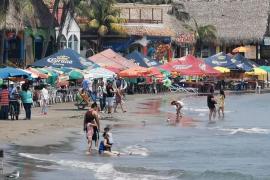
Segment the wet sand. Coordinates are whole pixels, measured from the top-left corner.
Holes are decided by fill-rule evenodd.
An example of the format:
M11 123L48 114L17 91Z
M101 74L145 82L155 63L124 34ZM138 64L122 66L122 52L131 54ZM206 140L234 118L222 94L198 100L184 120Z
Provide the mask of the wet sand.
M6 145L12 144L28 146L43 146L51 144L55 144L63 142L66 138L71 137L73 132L82 132L83 116L86 110L77 110L73 102L69 103L55 104L49 107L49 112L46 116L40 114L40 108L32 108L32 120L22 120L14 121L10 120L6 121L0 120L0 147ZM120 109L110 117L106 114L102 114L101 125L103 128L107 125L118 126L130 126L137 125L141 123L142 125L158 117L164 116L164 120L166 120L166 114L159 111L160 103L159 98L170 102L171 100L183 98L184 94L167 93L168 94L161 94L153 95L155 94L135 95L127 95L124 106L127 110L127 113L122 113ZM24 112L20 115L20 119L24 119Z

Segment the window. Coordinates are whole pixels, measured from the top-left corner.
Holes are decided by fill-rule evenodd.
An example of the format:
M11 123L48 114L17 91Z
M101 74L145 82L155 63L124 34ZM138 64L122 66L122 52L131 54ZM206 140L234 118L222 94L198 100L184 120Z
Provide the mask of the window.
M73 35L70 36L68 42L68 47L76 51L78 51L78 40L77 36L73 34Z
M64 49L67 48L67 41L64 35L61 35L60 42L60 49Z

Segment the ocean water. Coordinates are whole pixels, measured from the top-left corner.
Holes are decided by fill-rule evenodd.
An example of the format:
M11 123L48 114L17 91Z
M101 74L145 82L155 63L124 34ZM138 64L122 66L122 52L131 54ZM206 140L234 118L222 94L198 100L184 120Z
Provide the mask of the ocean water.
M160 113L160 118L156 118L146 121L144 127L140 121L138 121L138 126L117 126L113 127L112 131L115 143L113 148L123 154L118 157L106 157L100 156L96 153L90 156L85 154L87 146L85 136L82 132L75 132L74 137L59 145L54 145L43 147L31 147L11 146L9 156L7 162L21 171L22 179L55 180L59 179L72 180L94 179L107 180L258 180L270 180L270 129L269 106L270 94L258 95L252 94L248 95L234 95L226 97L225 112L225 120L216 119L216 123L208 124L208 110L206 106L206 97L190 97L182 99L185 105L183 110L184 116L183 120L179 123L173 124L166 122L167 118L173 119L175 109L169 106L169 101L165 99L155 99L150 102L146 102L144 107L138 106L136 111L147 112L144 116L151 116L150 112L144 109L151 108L154 103L155 113Z

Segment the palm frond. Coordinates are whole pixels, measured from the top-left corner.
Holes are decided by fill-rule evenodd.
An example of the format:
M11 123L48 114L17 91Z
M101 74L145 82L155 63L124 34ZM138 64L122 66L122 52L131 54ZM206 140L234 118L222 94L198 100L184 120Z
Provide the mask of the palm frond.
M109 30L107 29L109 28L104 25L101 25L98 30L98 34L103 37L104 36L108 33Z
M181 25L187 30L191 32L195 32L196 30L190 25L185 23Z
M92 19L94 20L91 20L88 24L89 27L94 29L98 29L100 26L100 22L96 19Z
M127 34L126 30L121 24L115 23L111 23L110 26L110 31L111 31L117 34L126 35Z

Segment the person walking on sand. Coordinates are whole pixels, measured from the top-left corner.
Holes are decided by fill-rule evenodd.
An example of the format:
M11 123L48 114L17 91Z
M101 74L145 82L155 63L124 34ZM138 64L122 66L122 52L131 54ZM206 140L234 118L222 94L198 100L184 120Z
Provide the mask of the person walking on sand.
M216 116L216 106L215 108L216 101L214 97L214 88L211 88L210 91L210 93L207 97L207 103L209 110L209 122L212 122L212 115L214 120Z
M5 85L2 85L2 89L0 93L0 119L4 120L8 120L9 108L9 93L7 85L3 84Z
M41 114L43 115L47 115L48 111L48 105L49 97L49 93L47 89L47 87L48 86L44 85L42 90L41 91L41 104L42 102L41 107Z
M23 84L22 87L22 91L20 92L20 96L25 110L26 118L23 120L31 120L31 109L33 102L33 95L31 91L29 89L29 85L27 84Z
M99 135L100 125L99 121L98 108L97 103L94 103L90 106L92 107L87 111L85 115L84 120L83 130L86 132L89 146L88 152L90 153L92 148L92 141L95 141L96 148L98 145ZM89 129L89 133L88 131Z
M224 90L220 90L220 94L218 98L218 113L219 119L221 117L220 110L222 113L222 118L224 118L224 111L225 99L225 95Z
M124 111L123 104L123 99L122 101L123 97L123 94L121 88L116 88L115 95L115 101L116 101L114 109L114 113L118 112L116 111L118 106L118 104L119 104L123 113L127 111L125 109Z
M173 101L172 100L171 105L176 107L176 122L179 122L180 118L182 118L182 115L181 110L183 107L183 102L181 101Z

